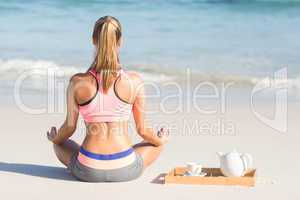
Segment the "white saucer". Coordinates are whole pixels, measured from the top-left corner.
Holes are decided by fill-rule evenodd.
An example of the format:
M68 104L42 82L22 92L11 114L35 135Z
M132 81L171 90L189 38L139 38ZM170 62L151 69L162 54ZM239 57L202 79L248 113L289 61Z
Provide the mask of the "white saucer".
M203 172L202 172L199 174L192 174L188 172L187 172L183 175L186 176L192 176L203 177L207 175L207 173Z

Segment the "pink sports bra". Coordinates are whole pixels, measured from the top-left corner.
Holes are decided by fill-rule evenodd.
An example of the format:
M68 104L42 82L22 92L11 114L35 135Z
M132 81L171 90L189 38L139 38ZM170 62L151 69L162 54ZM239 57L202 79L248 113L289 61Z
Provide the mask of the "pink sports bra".
M79 111L83 118L85 122L91 123L92 122L105 122L126 121L129 119L132 109L132 105L119 98L115 90L115 86L116 82L121 75L127 75L121 68L118 72L117 78L113 84L113 86L108 89L107 94L103 93L102 87L98 87L101 85L101 78L94 69L87 71L96 79L97 83L97 91L93 98L83 104L79 104Z

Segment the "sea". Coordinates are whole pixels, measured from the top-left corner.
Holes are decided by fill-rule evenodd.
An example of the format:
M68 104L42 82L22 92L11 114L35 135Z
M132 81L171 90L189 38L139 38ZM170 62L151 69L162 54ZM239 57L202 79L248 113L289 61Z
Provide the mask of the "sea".
M86 71L92 62L94 54L94 48L91 37L95 21L102 16L109 15L118 18L122 25L123 33L123 43L120 53L120 59L123 67L129 70L135 70L143 74L145 80L161 83L168 81L184 79L189 72L195 79L201 81L224 82L233 81L237 84L254 85L266 78L274 78L277 72L287 71L287 80L290 94L299 97L300 91L300 0L160 0L43 0L0 0L0 90L13 90L18 84L28 90L47 91L47 74L54 73L59 77L63 77L67 80L73 74Z

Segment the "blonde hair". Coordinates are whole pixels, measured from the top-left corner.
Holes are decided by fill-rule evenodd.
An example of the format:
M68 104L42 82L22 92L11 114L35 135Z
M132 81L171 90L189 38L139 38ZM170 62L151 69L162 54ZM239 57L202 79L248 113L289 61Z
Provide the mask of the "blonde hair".
M118 65L119 63L118 48L120 44L121 34L122 36L121 29L121 25L119 21L115 18L110 16L104 16L97 20L94 27L93 36L93 42L96 47L96 53L94 61L92 64L91 68L94 68L97 72L101 73L101 82L104 93L109 89L113 82L113 78L115 78L117 74L117 70L119 69Z

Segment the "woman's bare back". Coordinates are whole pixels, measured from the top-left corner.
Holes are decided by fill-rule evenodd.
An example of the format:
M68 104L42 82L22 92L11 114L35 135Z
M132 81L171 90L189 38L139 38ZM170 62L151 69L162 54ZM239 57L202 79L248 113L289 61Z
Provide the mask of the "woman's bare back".
M128 133L128 121L117 121L115 122L100 122L86 123L86 135L84 140L82 144L82 147L87 150L95 153L104 154L109 154L124 151L132 146ZM96 79L89 73L84 73L80 74L76 74L72 79L74 82L75 94L75 98L78 104L83 104L88 101L92 99L97 91L97 86ZM133 73L127 73L128 76L124 76L116 77L112 82L116 81L116 85L112 84L117 97L123 101L129 104L133 104L135 97L136 85L134 84L139 81L134 79L137 74Z

